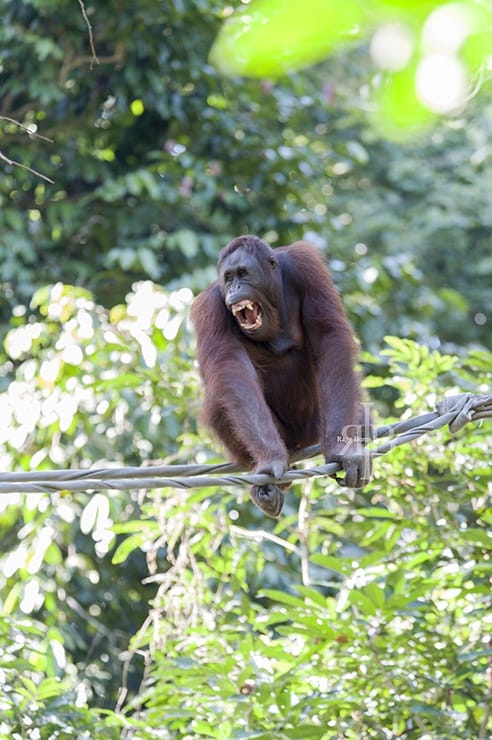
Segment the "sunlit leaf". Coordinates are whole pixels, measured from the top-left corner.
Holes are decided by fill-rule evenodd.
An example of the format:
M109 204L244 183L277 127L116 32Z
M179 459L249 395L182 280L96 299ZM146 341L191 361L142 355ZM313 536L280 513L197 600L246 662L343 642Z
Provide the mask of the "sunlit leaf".
M319 61L342 41L353 39L360 31L360 24L365 21L363 6L356 0L346 0L342 5L334 0L309 0L301 5L295 0L255 0L241 13L236 14L224 24L210 53L210 60L222 73L247 75L258 77L275 76Z

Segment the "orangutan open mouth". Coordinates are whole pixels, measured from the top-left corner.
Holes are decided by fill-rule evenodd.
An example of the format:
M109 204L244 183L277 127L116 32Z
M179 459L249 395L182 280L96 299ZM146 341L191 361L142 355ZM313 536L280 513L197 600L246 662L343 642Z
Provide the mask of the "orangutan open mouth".
M259 329L262 325L262 312L261 307L258 303L247 300L242 300L232 305L231 310L234 316L243 330L253 331Z

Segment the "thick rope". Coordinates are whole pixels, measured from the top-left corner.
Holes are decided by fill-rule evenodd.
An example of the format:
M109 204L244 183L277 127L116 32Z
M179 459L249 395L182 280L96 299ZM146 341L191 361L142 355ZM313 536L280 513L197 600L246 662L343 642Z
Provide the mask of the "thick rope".
M75 469L63 471L37 471L0 474L0 493L43 493L61 491L83 491L149 489L168 487L185 489L199 487L256 485L261 486L274 482L287 483L311 477L330 476L341 470L341 466L335 462L304 469L289 469L280 482L264 474L248 474L234 475L241 469L231 464L203 465L179 465L86 469ZM378 457L401 445L408 443L427 433L448 425L452 434L462 428L466 423L492 417L492 395L479 395L467 393L447 398L438 404L435 412L427 413L402 422L381 426L373 430L372 440L390 436L387 442L368 450L373 457ZM292 455L291 462L306 459L320 453L320 445L315 445Z

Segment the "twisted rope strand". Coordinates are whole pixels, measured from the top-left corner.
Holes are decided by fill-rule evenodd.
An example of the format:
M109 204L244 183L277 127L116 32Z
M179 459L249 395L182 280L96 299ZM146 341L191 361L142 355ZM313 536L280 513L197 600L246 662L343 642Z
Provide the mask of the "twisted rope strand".
M75 469L63 471L43 471L19 472L0 474L0 493L41 493L61 491L84 491L150 489L164 487L184 489L200 487L258 485L262 486L275 481L270 476L263 474L250 474L232 475L241 469L233 464L221 463L213 465L175 465L88 469ZM373 439L392 435L391 439L369 451L373 457L380 456L400 445L408 443L425 434L448 425L453 433L470 421L492 418L492 395L484 396L468 393L446 399L438 404L437 411L420 415L408 420L378 427L373 433ZM287 483L315 476L331 476L342 468L334 461L324 465L303 469L289 469L279 483ZM320 454L320 445L315 445L295 453L292 457L293 462Z

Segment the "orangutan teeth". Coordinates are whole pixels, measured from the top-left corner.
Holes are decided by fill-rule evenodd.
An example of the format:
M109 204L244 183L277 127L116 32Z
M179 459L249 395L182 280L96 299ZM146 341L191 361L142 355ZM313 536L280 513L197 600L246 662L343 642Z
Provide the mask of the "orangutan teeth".
M255 330L261 327L262 325L262 320L260 314L253 323L249 323L245 321L240 321L240 324L241 328L248 330Z
M234 316L241 311L245 309L251 310L251 312L254 308L254 304L250 301L242 301L237 303L232 306L232 312Z
M241 322L241 327L248 330L254 330L260 327L262 322L261 321L260 317L259 316L253 324L249 324Z
M231 312L238 322L242 330L251 331L259 329L263 323L261 306L257 303L246 298L245 300L239 301L231 306Z

